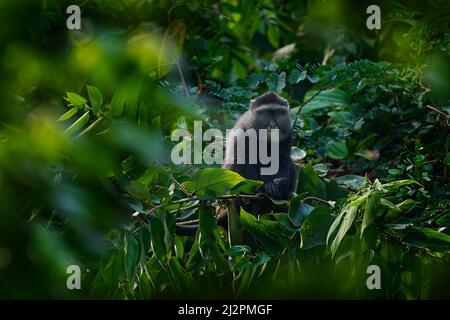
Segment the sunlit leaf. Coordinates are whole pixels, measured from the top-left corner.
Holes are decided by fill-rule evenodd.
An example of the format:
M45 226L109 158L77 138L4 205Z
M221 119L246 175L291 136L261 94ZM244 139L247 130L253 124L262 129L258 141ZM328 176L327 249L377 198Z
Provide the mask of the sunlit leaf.
M352 226L355 219L358 211L358 207L356 206L348 206L350 207L346 207L343 211L344 215L343 216L342 222L339 227L339 229L331 245L331 250L333 257L336 252L342 240L350 228Z
M403 186L414 184L420 185L417 181L410 179L406 180L399 180L386 183L381 185L381 187L391 192L394 191Z
M372 192L368 197L366 203L366 205L364 211L363 219L360 232L362 237L365 229L372 224L376 217L377 211L379 207L380 203L380 196L379 192Z
M76 107L74 107L62 115L56 120L59 121L63 121L67 120L71 118L75 115L76 115L79 109Z
M188 191L194 193L200 197L216 197L228 193L232 188L245 180L244 178L237 173L225 169L219 168L206 168L198 171L193 175L192 180L187 182L183 183L183 187Z
M338 177L335 180L337 183L353 190L358 190L363 186L365 179L365 177L356 175L346 175Z
M98 88L93 86L87 85L87 89L91 105L92 108L95 114L98 114L103 103L103 98L101 93L99 89Z
M87 100L81 96L75 93L71 92L68 92L66 93L67 97L63 98L67 101L72 105L79 108L84 107L84 106L87 102Z
M126 101L126 97L125 93L120 90L118 90L114 95L111 102L110 112L113 117L118 117L122 114L124 110L124 106Z

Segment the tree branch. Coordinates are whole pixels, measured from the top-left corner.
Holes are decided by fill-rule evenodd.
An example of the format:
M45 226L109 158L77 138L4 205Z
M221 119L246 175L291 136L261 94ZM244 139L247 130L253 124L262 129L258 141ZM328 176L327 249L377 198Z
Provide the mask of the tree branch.
M333 206L329 203L330 202L323 199L317 197L311 196L308 197L304 197L306 198L302 199L302 202L309 200L313 200L326 204L331 207Z
M146 215L154 215L154 212L160 209L168 206L187 202L198 201L203 200L201 199L200 199L196 196L186 198L172 201L173 202L158 205L154 207L147 211ZM271 200L266 197L267 196L259 195L223 195L216 198L214 199L217 200L227 200L242 199L263 200Z
M183 187L173 176L159 161L156 161L156 162L158 165L175 184L185 195L189 197L190 195Z
M442 115L447 118L450 118L450 115L429 105L426 105L426 107L439 114Z

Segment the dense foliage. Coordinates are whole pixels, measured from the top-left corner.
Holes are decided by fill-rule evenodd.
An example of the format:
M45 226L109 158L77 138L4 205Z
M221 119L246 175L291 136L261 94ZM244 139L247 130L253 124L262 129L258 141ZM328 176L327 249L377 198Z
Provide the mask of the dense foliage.
M0 29L1 108L0 153L0 298L98 298L137 299L182 297L195 298L383 298L406 299L450 297L450 149L450 81L448 71L450 43L450 8L447 1L388 1L382 5L382 30L372 31L365 28L367 2L331 1L152 1L146 0L36 1L14 0L0 3L3 25ZM194 121L201 120L204 128L218 128L225 132L248 107L249 100L266 91L274 91L289 99L294 126L293 158L299 167L298 186L287 211L256 217L242 210L239 219L252 241L230 246L227 231L215 224L214 207L228 203L230 199L257 193L260 184L214 165L174 165L169 157L177 141L171 141L171 132L180 127L193 133ZM66 27L66 6L77 2L82 8L82 30L69 32ZM67 266L76 264L82 268L82 290L66 290ZM198 220L200 227L195 238L175 235L175 222ZM367 269L372 264L381 268L382 290L367 290Z

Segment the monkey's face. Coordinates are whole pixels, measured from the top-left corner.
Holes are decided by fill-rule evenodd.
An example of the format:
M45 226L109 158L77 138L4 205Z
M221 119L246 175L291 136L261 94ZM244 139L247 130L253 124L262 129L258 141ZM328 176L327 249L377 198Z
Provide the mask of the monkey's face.
M268 92L250 101L250 109L251 119L251 127L257 130L262 129L268 130L269 138L270 140L270 129L279 129L279 141L283 140L291 136L292 127L289 111L289 106L288 101L277 94L273 92Z
M271 138L270 133L272 129L279 129L279 139L280 141L285 139L291 135L292 127L290 115L288 109L288 105L272 104L268 104L266 105L262 105L252 110L252 112L255 118L255 129L267 129L269 139Z

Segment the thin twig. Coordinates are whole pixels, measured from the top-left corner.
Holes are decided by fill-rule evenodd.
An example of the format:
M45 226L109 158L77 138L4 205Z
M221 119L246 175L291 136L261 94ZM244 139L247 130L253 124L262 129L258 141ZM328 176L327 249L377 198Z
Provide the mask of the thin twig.
M447 118L450 118L450 115L429 105L426 105L426 107L439 114L442 115Z
M328 204L327 205L332 207L332 205L327 201L323 199L317 197L311 196L307 197L304 197L306 198L302 199L303 202L309 200L313 200L324 203L324 204Z
M333 83L331 83L321 88L311 97L302 103L298 108L296 116L292 128L295 128L296 123L300 113L304 106L311 101L316 97L322 92L327 89L333 85Z
M160 162L156 160L156 162L166 174L175 184L186 196L190 197L190 194L184 188L173 176Z
M154 212L159 209L172 205L188 202L197 201L202 200L195 196L194 196L186 198L177 200L176 200L169 203L161 204L156 206L152 208L148 211L147 212L148 215L154 215ZM264 199L268 200L265 196L259 195L224 195L217 197L216 200L224 200L243 199L264 200Z
M178 58L176 65L177 63L177 66L180 78L182 82L186 95L187 96L189 97L189 91L186 83L185 80L181 67L179 59Z

